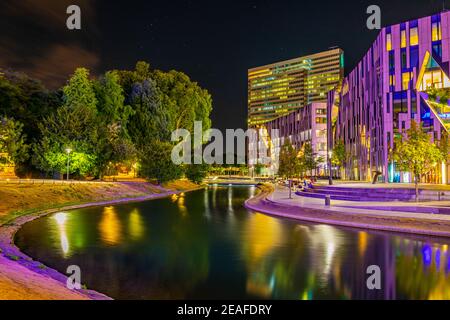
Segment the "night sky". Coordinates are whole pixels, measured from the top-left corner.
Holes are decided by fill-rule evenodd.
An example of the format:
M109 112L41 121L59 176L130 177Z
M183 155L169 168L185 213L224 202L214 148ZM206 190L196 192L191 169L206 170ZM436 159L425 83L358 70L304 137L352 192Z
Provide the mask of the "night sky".
M382 8L382 24L387 25L438 12L443 8L443 0L335 1L235 0L160 1L116 0L0 0L0 67L24 72L43 81L50 88L60 87L77 66L86 66L94 76L110 69L133 68L137 60L147 60L152 67L164 70L176 69L184 72L212 94L214 101L213 126L220 129L246 127L247 103L247 69L253 67L317 52L336 46L343 48L346 56L346 74L350 71L367 50L379 32L366 29L366 10L369 5L376 4ZM69 31L66 27L66 7L71 4L80 5L82 12L82 31ZM445 7L450 8L450 0Z

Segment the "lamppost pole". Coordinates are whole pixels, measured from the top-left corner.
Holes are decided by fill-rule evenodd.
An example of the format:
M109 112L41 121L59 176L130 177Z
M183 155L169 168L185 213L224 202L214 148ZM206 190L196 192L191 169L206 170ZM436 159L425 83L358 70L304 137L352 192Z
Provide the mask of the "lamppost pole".
M70 154L72 151L72 149L68 148L66 150L67 156L68 154L67 161L67 181L69 181L70 169Z
M333 185L332 172L332 151L329 151L328 154L328 160L329 176L329 185Z

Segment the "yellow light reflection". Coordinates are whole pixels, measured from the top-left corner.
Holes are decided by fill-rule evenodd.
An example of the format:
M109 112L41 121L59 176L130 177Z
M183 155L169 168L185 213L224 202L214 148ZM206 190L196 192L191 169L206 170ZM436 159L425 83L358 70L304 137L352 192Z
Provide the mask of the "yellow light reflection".
M276 280L275 275L269 274L266 268L266 260L277 246L278 247L284 240L282 229L282 225L276 220L268 216L260 214L256 214L251 216L245 227L243 243L243 249L248 275L246 286L247 292L253 295L267 298L271 296Z
M139 240L144 235L145 229L144 223L143 223L141 215L138 209L134 209L130 214L129 219L129 233L132 239L135 240Z
M276 220L268 216L260 214L254 214L246 227L246 231L247 239L245 239L245 245L246 257L251 266L254 263L258 263L258 261L266 256L276 246L280 243L282 236L280 223Z
M60 236L61 248L66 257L69 252L69 247L70 249L69 242L67 236L66 225L67 217L67 213L62 212L55 214L54 219L55 219L58 226L59 236Z
M188 214L187 209L185 205L185 194L183 193L181 193L179 197L178 202L177 202L179 210L183 217L184 217Z
M365 232L359 232L358 241L358 251L360 256L364 256L365 253L367 248L368 242L368 234Z
M234 212L233 205L233 189L231 186L228 190L228 209L229 213L233 213Z
M122 233L121 235L122 228L121 223L117 216L117 214L114 207L104 207L102 218L99 225L99 229L102 240L106 243L110 245L116 245L120 243L122 238Z

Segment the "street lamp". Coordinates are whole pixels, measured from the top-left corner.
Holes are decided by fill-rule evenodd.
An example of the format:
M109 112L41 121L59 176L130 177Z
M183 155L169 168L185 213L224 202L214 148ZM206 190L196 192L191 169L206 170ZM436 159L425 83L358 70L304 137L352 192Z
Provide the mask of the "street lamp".
M333 185L332 174L332 156L333 154L331 150L328 153L328 160L329 176L329 185Z
M65 150L68 156L67 159L67 181L69 181L70 167L70 154L72 151L72 149L70 148L68 148Z

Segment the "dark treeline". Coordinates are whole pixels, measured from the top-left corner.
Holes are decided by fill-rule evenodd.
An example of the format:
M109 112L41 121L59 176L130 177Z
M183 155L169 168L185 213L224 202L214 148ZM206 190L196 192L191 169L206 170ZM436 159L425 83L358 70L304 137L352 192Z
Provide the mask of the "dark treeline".
M173 145L170 139L173 131L181 128L193 131L194 121L202 121L204 131L211 127L210 114L212 110L212 99L209 93L193 82L184 73L176 71L163 72L151 69L148 63L138 61L135 70L112 70L94 79L86 68L77 68L65 86L58 90L50 91L39 82L23 74L0 70L0 159L2 163L10 162L16 164L16 174L20 176L61 177L66 171L70 150L70 174L80 178L93 178L100 179L105 175L114 174L118 165L132 167L137 165L140 175L148 179L155 179L160 183L177 179L184 175L195 182L200 181L206 174L208 168L203 165L188 165L178 166L172 163L171 156Z

